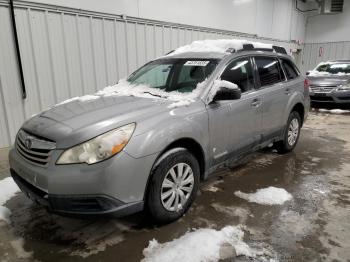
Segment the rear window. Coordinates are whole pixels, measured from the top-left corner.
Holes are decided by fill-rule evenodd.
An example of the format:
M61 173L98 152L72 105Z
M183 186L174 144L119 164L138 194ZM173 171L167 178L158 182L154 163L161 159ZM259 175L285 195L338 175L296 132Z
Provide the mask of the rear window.
M255 57L255 60L257 67L260 80L261 87L268 86L278 83L284 80L284 76L277 59L272 57Z
M283 67L286 74L287 79L290 80L297 78L299 74L297 70L291 61L290 61L286 59L281 59L281 62Z

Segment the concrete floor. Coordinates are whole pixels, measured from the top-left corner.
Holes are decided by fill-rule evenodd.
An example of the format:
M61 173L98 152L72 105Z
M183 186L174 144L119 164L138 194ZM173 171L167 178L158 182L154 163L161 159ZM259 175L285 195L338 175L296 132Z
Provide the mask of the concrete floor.
M160 242L170 241L181 236L192 228L212 227L220 230L223 226L242 224L245 229L245 242L252 246L263 247L267 256L282 261L350 261L350 114L339 115L313 112L304 126L300 140L294 152L286 155L279 155L268 149L252 155L248 163L229 170L224 170L203 184L195 203L186 215L178 221L156 229L140 214L119 220L113 219L83 220L61 217L47 213L44 209L33 204L21 193L5 204L12 212L10 225L0 225L0 261L34 260L46 261L140 261L143 257L142 251L154 237ZM252 192L268 186L274 186L283 188L293 195L293 199L280 206L266 206L248 202L235 196L234 191ZM0 152L0 179L8 175L7 161ZM243 256L234 261L252 261Z

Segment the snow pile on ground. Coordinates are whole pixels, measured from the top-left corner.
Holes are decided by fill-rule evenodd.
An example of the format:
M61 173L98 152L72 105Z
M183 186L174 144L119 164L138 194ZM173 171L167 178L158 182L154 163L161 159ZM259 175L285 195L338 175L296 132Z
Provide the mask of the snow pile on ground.
M235 84L231 82L223 80L215 80L213 85L208 96L208 102L211 103L219 89L223 87L225 88L232 89L239 89L239 87Z
M333 109L329 110L325 109L319 109L320 112L328 113L337 114L346 114L350 113L350 110Z
M213 229L206 228L187 233L181 237L165 243L158 243L158 241L154 239L149 242L149 246L142 251L145 257L142 261L145 262L173 262L177 261L196 262L216 261L220 260L220 249L225 246L229 245L234 249L237 256L243 255L249 257L255 257L255 251L250 248L243 240L244 233L240 227L227 226L218 231Z
M8 177L0 181L0 220L4 220L7 222L9 221L9 217L11 213L9 209L3 206L3 205L17 193L20 191L20 190L14 181L11 177Z
M25 242L23 238L17 238L19 239L12 240L10 243L16 254L17 258L22 259L27 259L31 257L33 253L25 251L24 246Z
M192 92L188 93L183 93L176 91L167 92L156 88L151 88L150 86L142 84L137 84L139 85L129 83L126 79L122 79L117 84L112 86L108 86L93 95L87 95L80 97L75 97L64 101L60 103L55 105L56 106L62 105L74 101L78 101L82 102L89 101L97 99L101 97L118 96L131 96L147 98L156 99L165 99L174 102L167 107L172 108L189 105L190 103L194 102L196 97L199 95L203 88L205 81L198 83L196 88Z
M240 191L237 191L234 193L236 196L246 200L250 202L254 202L259 204L268 205L282 205L283 203L292 199L292 195L285 190L285 189L273 187L271 185L271 187L260 189L255 192L257 193L244 193Z
M250 41L246 40L232 39L222 39L218 40L205 40L195 41L190 44L177 48L175 51L167 55L170 56L187 52L212 52L223 53L227 52L228 49L233 49L238 50L243 49L243 45L246 44L251 44L256 48L265 48L272 49L272 44L268 44L257 42Z

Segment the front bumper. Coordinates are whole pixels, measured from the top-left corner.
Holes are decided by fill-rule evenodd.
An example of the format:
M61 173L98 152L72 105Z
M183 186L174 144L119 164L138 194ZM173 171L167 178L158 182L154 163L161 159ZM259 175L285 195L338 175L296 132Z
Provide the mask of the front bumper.
M23 179L11 168L11 175L16 183L24 194L34 202L47 208L49 211L60 214L73 215L96 215L107 214L119 217L124 216L141 211L143 208L143 201L127 204L120 201L104 195L82 195L78 196L72 195L55 195L49 194L37 188Z
M123 216L143 210L143 201L149 174L157 155L152 155L137 159L130 156L123 151L110 159L93 165L82 164L70 165L55 165L53 161L46 167L37 166L27 162L14 148L9 153L9 158L11 173L15 181L26 195L34 201L46 207L51 211L62 214L85 214L89 215L104 214L111 214L117 216ZM57 155L61 154L57 151Z
M310 98L312 103L325 103L344 104L350 104L350 91L340 91L334 90L330 92L310 92Z

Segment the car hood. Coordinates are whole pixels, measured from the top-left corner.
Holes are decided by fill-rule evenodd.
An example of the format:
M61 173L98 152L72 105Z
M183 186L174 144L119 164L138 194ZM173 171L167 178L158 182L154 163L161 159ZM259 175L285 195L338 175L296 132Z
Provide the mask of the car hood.
M306 77L310 80L310 85L321 86L337 86L346 84L350 83L350 75L333 75L329 74L331 75L321 76L310 76Z
M33 134L57 142L57 148L65 148L80 143L117 127L156 115L170 111L168 105L173 102L166 99L152 98L146 98L127 96L112 96L102 97L88 101L83 101L77 100L54 106L54 107L35 116L27 121L22 127L26 131ZM136 128L135 133L144 131Z

